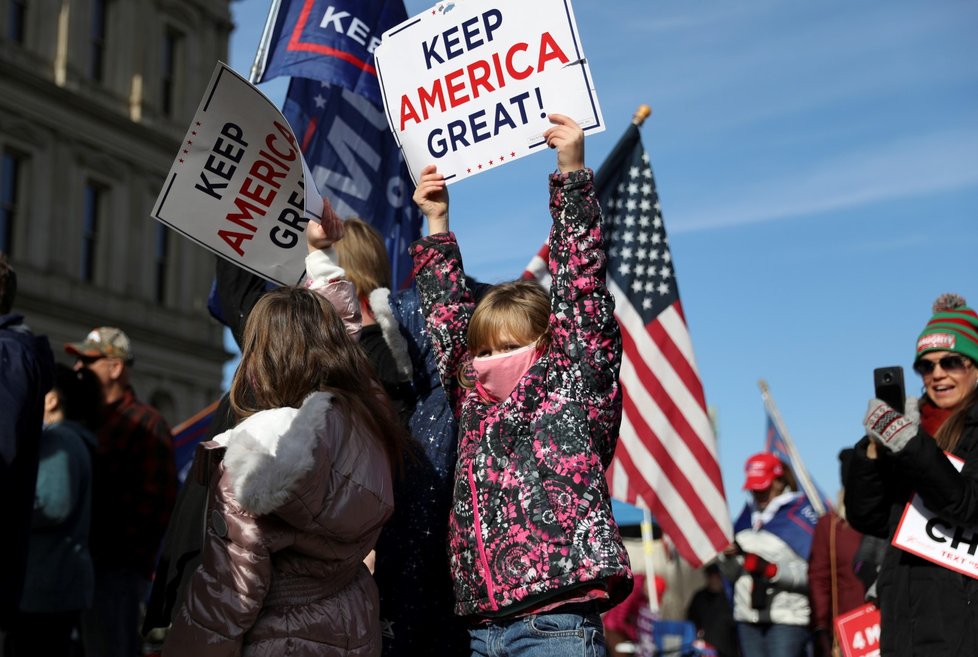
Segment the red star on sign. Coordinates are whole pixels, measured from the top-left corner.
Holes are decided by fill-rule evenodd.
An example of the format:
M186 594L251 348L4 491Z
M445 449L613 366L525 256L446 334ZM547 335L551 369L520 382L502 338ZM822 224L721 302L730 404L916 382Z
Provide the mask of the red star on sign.
M516 153L515 152L511 152L511 157L515 157L516 155Z
M500 161L504 161L504 156L502 155L500 155L499 158Z
M179 163L183 163L184 161L183 159L179 159Z
M471 167L470 169L469 167L467 170L467 173L471 173L472 171Z
M494 162L493 160L489 160L489 165L491 166Z
M483 168L481 163L480 165L479 163L478 168L480 171Z

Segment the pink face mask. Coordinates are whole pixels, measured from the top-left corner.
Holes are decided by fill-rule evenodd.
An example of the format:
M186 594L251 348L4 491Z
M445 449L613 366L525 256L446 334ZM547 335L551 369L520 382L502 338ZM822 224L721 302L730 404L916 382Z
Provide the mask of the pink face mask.
M477 388L494 402L502 401L509 397L516 385L522 377L538 358L537 345L533 343L524 347L508 352L491 356L473 358L473 364L477 377Z

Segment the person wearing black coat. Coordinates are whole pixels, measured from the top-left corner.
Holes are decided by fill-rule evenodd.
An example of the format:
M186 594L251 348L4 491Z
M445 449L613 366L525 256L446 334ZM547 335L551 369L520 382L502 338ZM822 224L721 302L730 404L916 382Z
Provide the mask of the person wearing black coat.
M906 505L915 492L928 508L946 523L978 529L978 315L956 295L944 295L935 303L934 314L918 338L914 370L922 376L925 394L920 402L908 397L906 409L894 409L879 400L871 400L865 422L868 435L858 443L845 483L845 502L849 521L859 531L891 541ZM881 657L978 656L978 580L887 544L876 585L881 615ZM964 461L960 472L948 461L945 451ZM967 542L958 545L967 557Z

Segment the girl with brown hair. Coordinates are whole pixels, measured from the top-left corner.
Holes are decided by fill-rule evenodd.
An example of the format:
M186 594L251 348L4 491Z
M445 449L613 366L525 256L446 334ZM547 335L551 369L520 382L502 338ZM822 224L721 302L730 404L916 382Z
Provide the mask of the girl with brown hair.
M210 478L208 525L202 565L194 574L184 603L176 615L163 652L172 656L255 655L379 655L380 637L377 588L364 562L393 508L392 469L400 460L402 433L390 405L351 335L359 334L359 311L351 284L343 278L331 246L342 234L342 225L329 210L320 225L310 223L307 232L310 254L306 260L309 286L277 289L262 297L251 312L244 329L242 359L231 386L231 405L242 422L204 446L223 457Z

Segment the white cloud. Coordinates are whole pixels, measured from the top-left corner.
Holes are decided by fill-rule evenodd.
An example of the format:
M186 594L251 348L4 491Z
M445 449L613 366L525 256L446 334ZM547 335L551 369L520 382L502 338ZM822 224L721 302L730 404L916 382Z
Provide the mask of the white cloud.
M710 194L710 206L675 208L672 234L794 218L881 202L922 196L978 186L978 133L962 130L909 138L820 162L817 166L793 171L785 175L752 182L733 193Z

